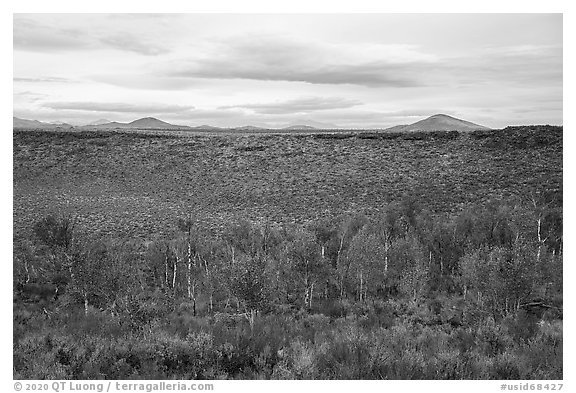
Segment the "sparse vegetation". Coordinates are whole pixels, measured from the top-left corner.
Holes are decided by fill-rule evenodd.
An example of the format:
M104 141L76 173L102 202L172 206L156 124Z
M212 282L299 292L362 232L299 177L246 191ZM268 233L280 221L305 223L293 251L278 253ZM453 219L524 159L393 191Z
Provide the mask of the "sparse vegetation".
M285 135L169 137L139 134L14 132L14 379L258 379L562 379L562 128L552 127L510 128L500 131L446 132L407 136L402 134Z

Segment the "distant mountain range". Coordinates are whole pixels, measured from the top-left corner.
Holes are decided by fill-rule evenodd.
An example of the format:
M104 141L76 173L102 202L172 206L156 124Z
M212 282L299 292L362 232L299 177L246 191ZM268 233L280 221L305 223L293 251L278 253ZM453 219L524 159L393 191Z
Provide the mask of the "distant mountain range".
M174 125L152 117L141 118L128 123L109 121L105 119L101 119L84 126L79 126L75 127L69 124L63 123L58 124L41 122L36 120L29 120L13 117L13 129L55 129L60 128L91 129L140 129L198 131L217 131L221 130L245 132L248 131L259 132L268 130L266 128L249 125L230 128L224 128L207 125L196 126ZM443 114L437 114L409 125L399 125L385 129L386 132L416 132L439 131L456 131L465 132L477 130L487 130L490 128ZM335 129L340 128L334 125L310 121L305 124L292 124L286 127L279 129L284 131L297 130L308 130Z
M21 119L13 116L13 128L34 129L45 129L68 128L72 128L73 126L69 124L65 123L48 123L42 122L35 120L31 120Z
M343 127L331 123L321 122L316 121L309 119L294 119L292 123L288 124L284 129L288 129L288 128L300 130L303 129L302 127L314 129L338 129Z
M111 123L111 121L106 119L101 119L97 120L86 125L94 126L101 125L109 123Z

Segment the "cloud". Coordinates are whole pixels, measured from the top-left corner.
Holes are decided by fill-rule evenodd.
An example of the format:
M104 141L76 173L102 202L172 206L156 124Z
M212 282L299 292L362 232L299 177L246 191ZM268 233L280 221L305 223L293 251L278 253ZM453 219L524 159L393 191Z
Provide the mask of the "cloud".
M25 102L29 103L33 103L44 100L49 95L30 91L22 91L16 92L16 90L13 94L13 101L16 105L16 103L21 103Z
M322 110L339 109L349 108L363 104L359 101L344 98L332 97L308 97L284 101L278 101L270 103L263 103L223 106L218 109L233 109L231 108L247 109L260 114L280 114L303 113Z
M165 113L181 113L190 111L195 108L191 106L170 105L160 104L137 104L115 103L85 102L50 102L43 105L46 108L57 110L70 110L77 111L98 112L121 113L143 113L148 114Z
M301 41L275 36L264 37L244 36L222 41L215 41L198 49L205 50L189 60L167 63L162 75L179 78L246 79L253 80L302 82L314 84L348 84L368 86L412 87L424 85L420 74L413 70L422 70L423 66L437 61L434 56L420 52L416 47L407 45L357 44L328 44L309 41Z
M16 96L28 96L41 97L45 97L48 95L44 94L30 91L21 91L17 92L14 92L13 95Z
M129 34L123 33L121 34L116 34L101 38L99 42L105 45L116 49L138 53L144 55L153 56L170 52L165 48L154 45L148 42L144 42Z
M351 85L375 88L393 88L397 89L434 87L447 89L451 88L493 85L542 85L562 82L562 46L526 45L478 48L455 55L432 55L413 45L392 45L357 43L353 45L315 42L271 35L230 37L226 40L206 40L184 52L188 57L148 65L138 74L94 75L94 80L114 85L138 89L182 90L196 87L219 80L241 80L263 82L296 82L317 85ZM163 50L144 45L127 37L121 37L116 44L128 50L133 42L132 50L151 55L161 54Z
M235 79L300 82L312 84L355 85L375 87L408 88L438 86L460 86L493 83L546 83L562 80L562 46L526 45L473 49L462 54L441 56L432 55L413 45L353 44L335 44L296 40L280 36L243 36L203 44L195 53L193 58L168 63L157 74L163 78L168 77L179 78Z
M214 62L206 62L200 66L192 67L187 71L177 72L172 75L179 77L188 77L222 79L245 79L271 81L278 81L301 82L313 84L343 84L360 85L372 87L377 86L402 87L415 87L425 85L415 77L411 78L406 75L402 75L407 68L393 67L384 64L358 65L337 65L320 67L315 65L308 69L304 69L296 67L280 67L275 69L266 67L260 68L256 66L243 65L232 67L226 64Z
M173 109L178 112L157 113L161 119L180 118L187 122L239 124L292 122L293 118L310 119L342 125L409 123L437 112L454 113L461 111L463 119L487 109L494 109L492 124L503 125L523 113L546 116L552 111L561 121L563 85L561 15L539 23L542 15L516 21L517 16L506 16L506 25L487 16L462 21L461 17L414 17L423 23L404 24L401 16L385 19L357 16L351 20L345 19L263 17L243 19L233 15L191 17L186 15L16 14L14 18L14 106L41 112L41 116L60 116L120 119L132 119L152 111ZM49 95L41 98L16 93L20 91L37 91ZM204 108L179 111L188 102ZM43 106L47 101L53 107L71 107L76 109L53 109ZM155 105L138 106L138 102L163 104L163 109ZM104 104L109 100L131 104ZM410 26L399 35L398 28Z
M15 49L19 49L35 51L52 51L82 49L90 49L91 43L81 31L72 29L62 29L40 24L28 19L16 17L14 19L13 44Z
M14 77L13 80L15 82L38 83L68 83L75 82L71 79L59 77L40 77L36 78L22 77Z
M553 84L562 84L563 73L562 66L562 46L550 46L524 45L522 46L510 46L490 48L484 48L470 53L466 55L445 59L440 71L458 84L464 86L475 86L488 84L517 85L528 87L533 86L549 86Z
M207 79L191 78L181 78L161 76L151 73L140 73L132 72L128 74L97 74L86 77L96 82L138 90L169 90L171 91L184 90L197 87L214 87Z
M120 31L110 34L107 28L101 31L96 28L91 29L61 28L40 23L34 20L16 16L14 20L13 43L14 49L41 52L77 51L82 50L97 50L109 48L151 56L167 53L167 48L140 38L127 31Z
M421 117L427 117L441 112L446 111L446 108L436 108L432 109L428 108L421 108L417 109L413 109L401 110L386 112L382 112L379 114L388 118L400 118Z

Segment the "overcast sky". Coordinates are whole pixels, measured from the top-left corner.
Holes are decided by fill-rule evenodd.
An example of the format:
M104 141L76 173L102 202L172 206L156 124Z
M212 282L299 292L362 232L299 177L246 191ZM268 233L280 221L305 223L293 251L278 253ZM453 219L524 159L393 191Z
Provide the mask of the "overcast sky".
M228 126L253 125L276 127L315 122L346 127L384 127L411 123L436 113L444 113L494 128L515 124L562 124L562 14L406 14L292 15L81 14L17 14L14 18L14 117L85 124L102 118L114 121L130 121L146 116L153 116L175 124Z

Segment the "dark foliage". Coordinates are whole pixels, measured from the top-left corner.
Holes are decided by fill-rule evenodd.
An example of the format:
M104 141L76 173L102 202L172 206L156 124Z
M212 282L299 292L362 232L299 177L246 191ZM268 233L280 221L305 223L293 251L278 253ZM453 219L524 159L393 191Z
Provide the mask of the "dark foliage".
M74 221L69 217L57 218L52 215L50 215L45 218L37 222L34 226L34 233L40 241L49 247L54 249L59 248L67 250L71 247L73 239Z

